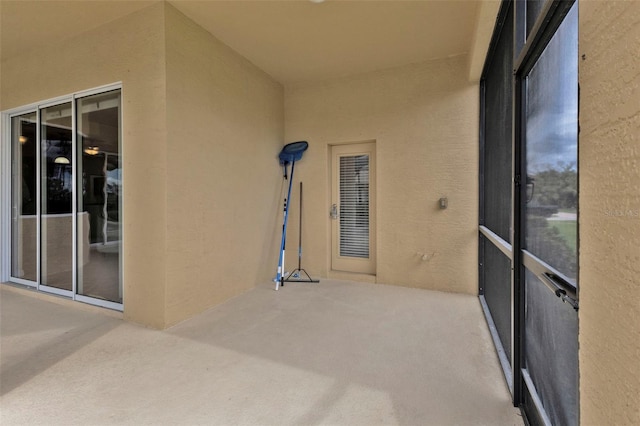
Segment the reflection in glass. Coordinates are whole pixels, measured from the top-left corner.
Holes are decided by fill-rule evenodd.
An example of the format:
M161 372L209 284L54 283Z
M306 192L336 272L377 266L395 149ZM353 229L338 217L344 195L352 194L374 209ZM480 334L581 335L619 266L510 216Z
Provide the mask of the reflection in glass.
M73 247L72 228L72 184L73 174L71 161L72 157L72 127L71 102L41 109L41 243L41 284L48 286L66 290L72 290Z
M36 194L37 168L36 112L34 112L11 118L12 178L11 195L12 199L11 244L11 276L35 282L37 281L37 238Z
M77 294L122 303L122 285L120 277L120 247L121 234L120 217L122 188L121 183L120 138L120 91L114 91L77 99L77 108L78 208L78 269Z
M527 119L526 137L527 162L526 249L574 280L577 275L577 204L578 200L577 181L577 127L578 93L577 7L574 5L529 75L527 81Z

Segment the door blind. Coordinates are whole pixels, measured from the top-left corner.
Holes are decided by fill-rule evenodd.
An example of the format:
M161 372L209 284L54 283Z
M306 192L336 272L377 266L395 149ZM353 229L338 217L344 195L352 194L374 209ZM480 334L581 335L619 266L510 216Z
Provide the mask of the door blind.
M340 224L339 251L341 256L364 258L369 258L369 155L357 155L340 157L340 177L339 182L340 200Z

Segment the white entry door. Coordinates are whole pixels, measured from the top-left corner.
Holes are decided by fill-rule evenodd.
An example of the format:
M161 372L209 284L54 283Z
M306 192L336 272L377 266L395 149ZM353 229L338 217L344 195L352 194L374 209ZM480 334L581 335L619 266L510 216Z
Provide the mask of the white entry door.
M376 274L375 251L375 142L332 146L332 198L331 203L332 239L332 270L369 274Z

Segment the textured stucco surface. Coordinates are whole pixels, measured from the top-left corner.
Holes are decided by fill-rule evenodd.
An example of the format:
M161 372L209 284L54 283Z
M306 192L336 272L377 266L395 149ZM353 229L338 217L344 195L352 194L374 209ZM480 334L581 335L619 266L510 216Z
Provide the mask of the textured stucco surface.
M579 314L581 425L631 425L640 423L640 106L640 2L634 1L580 1L580 83L581 91L580 114L580 306Z
M105 84L122 81L123 94L124 280L124 318L157 328L164 328L249 289L255 284L270 279L277 262L280 173L276 157L283 140L283 88L263 72L214 38L168 4L161 2L54 46L5 60L2 64L2 110L8 109Z
M472 294L477 292L478 102L478 85L468 81L468 61L466 55L453 58L307 85L294 85L285 87L285 141L307 140L311 145L296 170L296 184L301 179L304 184L304 268L312 274L323 276L330 275L329 160L330 145L351 142L375 141L377 161L377 282ZM288 237L292 241L297 242L297 207L292 213ZM289 270L295 267L297 248L289 246L287 257ZM448 209L440 210L436 202L444 195L450 200Z
M165 197L166 151L164 147L166 138L165 85L164 11L163 4L158 3L98 28L33 51L8 58L2 62L0 110L5 110L116 82L122 82L123 162L123 233L125 318L155 327L164 327L165 265ZM24 26L30 25L29 16L24 16ZM60 4L60 13L64 13L64 5Z
M237 295L274 276L277 261L280 203L279 194L281 174L276 155L282 147L284 127L282 86L238 54L223 44L171 6L166 4L167 104L167 173L166 177L167 247L166 275L167 279L166 325L171 325L211 306Z

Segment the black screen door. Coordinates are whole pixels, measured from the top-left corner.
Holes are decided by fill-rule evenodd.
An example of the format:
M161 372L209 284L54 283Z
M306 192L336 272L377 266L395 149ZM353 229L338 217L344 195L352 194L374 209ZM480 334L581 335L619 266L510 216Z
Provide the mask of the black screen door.
M524 140L520 183L521 253L522 273L519 279L523 297L522 352L523 405L529 416L556 425L578 425L578 325L577 304L578 270L577 266L578 192L578 28L577 3L575 3L541 52L523 72L520 78L522 96L520 100L523 122L520 130Z

